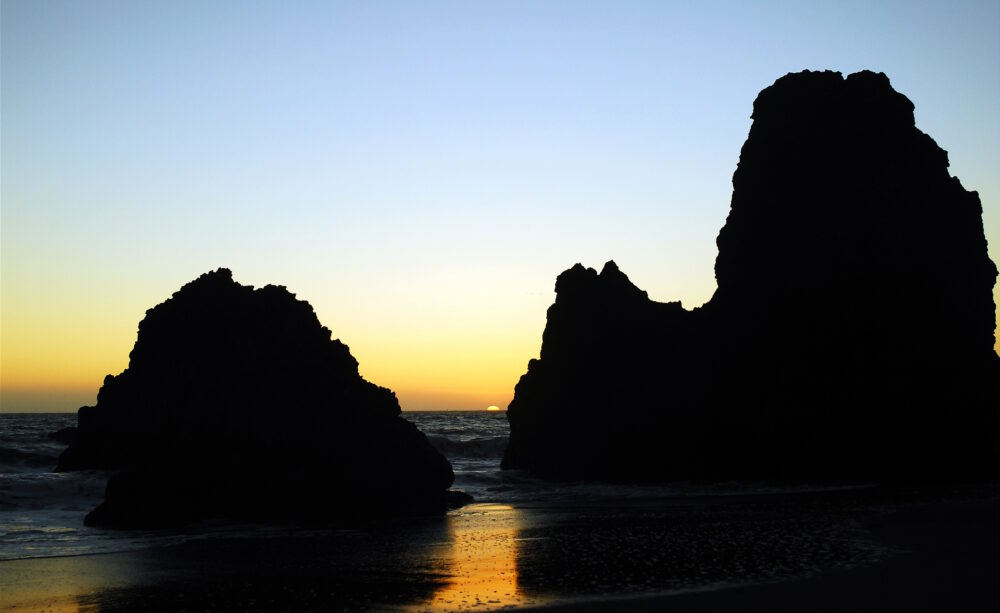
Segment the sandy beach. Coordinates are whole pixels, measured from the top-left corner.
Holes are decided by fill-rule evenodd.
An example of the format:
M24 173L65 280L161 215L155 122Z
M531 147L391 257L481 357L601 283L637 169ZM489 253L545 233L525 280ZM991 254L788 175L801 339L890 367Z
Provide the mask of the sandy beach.
M788 496L740 497L599 505L583 508L473 504L443 518L406 520L345 530L301 529L220 530L172 546L96 555L0 561L0 609L21 611L210 610L495 610L500 609L595 610L997 610L1000 549L996 488L978 489L974 494L888 497L874 491Z

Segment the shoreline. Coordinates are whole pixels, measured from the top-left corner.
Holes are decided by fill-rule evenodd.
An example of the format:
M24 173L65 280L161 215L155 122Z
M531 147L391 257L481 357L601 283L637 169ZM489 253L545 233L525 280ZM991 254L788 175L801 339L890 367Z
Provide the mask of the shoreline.
M439 610L601 611L718 610L996 610L1000 605L997 595L1000 509L995 485L971 493L916 495L866 491L747 496L738 501L688 499L664 512L661 504L630 501L585 510L562 507L516 509L503 504L477 503L439 520L400 521L354 530L289 531L278 536L233 535L195 539L146 549L0 561L0 608L15 610L187 609L246 610L301 610L348 609ZM806 516L831 504L848 510L837 517L859 527L858 536L890 548L886 558L844 569L827 568L811 576L769 582L729 583L631 594L620 591L586 595L593 577L555 576L567 564L594 555L578 549L560 550L554 546L574 546L574 534L621 537L629 522L640 522L651 513L681 521L690 514L737 513L756 506L804 508ZM659 546L653 539L647 549L634 550L635 541L611 541L611 558L591 561L613 567L637 565ZM642 568L625 568L642 579Z

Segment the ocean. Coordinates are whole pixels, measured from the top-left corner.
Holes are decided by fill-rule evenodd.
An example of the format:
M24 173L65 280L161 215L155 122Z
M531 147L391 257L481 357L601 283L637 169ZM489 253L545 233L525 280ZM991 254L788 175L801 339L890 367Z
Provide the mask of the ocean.
M132 552L153 570L128 580L140 584L200 560L221 556L218 565L247 564L247 555L222 554L241 543L254 542L254 552L277 550L268 559L279 559L300 545L314 557L306 576L329 564L321 586L328 586L330 574L357 586L389 576L410 577L418 568L432 585L415 597L410 579L395 594L390 588L374 593L344 588L335 599L320 602L355 609L382 608L387 605L436 610L489 609L599 597L666 593L788 580L829 570L873 563L890 552L864 535L847 495L825 496L832 488L780 488L748 483L639 485L543 482L520 471L501 471L499 467L509 430L505 412L407 412L403 417L414 422L453 464L456 477L453 488L472 495L475 503L449 512L443 523L397 524L358 531L321 530L211 522L179 530L135 531L84 527L82 518L101 501L108 471L51 472L64 446L48 434L76 423L76 414L0 414L0 583L15 561ZM163 562L183 553L184 563ZM867 488L861 484L845 489L849 494ZM328 547L321 556L315 552L318 542ZM91 585L88 594L108 594ZM99 556L88 560L114 560L119 558Z

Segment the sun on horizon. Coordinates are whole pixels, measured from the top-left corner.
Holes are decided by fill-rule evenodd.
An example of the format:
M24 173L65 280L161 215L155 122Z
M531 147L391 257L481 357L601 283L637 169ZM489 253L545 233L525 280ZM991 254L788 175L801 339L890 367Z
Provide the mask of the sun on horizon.
M486 411L501 411L504 410L499 407L500 406L492 405L491 405L486 408Z

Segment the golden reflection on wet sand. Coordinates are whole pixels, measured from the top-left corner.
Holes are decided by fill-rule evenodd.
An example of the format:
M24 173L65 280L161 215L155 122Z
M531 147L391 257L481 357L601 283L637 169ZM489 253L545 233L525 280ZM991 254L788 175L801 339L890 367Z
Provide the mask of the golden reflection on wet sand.
M543 596L525 594L519 587L516 561L520 535L530 522L528 512L507 505L472 504L449 513L442 521L341 532L336 530L319 538L205 539L170 548L57 558L22 559L0 562L0 611L28 611L89 612L147 607L172 610L190 606L230 610L367 609L418 611L489 611L548 602ZM265 559L257 558L258 547Z
M443 557L442 562L451 576L446 586L437 592L429 602L416 606L414 610L451 611L484 611L539 603L522 593L518 586L515 557L518 533L524 520L522 511L508 505L494 504L472 504L453 513L448 517L451 547Z
M90 555L29 559L0 562L0 611L42 611L58 613L94 612L101 610L95 596L101 591L128 583L132 574L130 566L115 556L100 556L99 560ZM2 587L7 583L18 586L16 590L7 590Z

